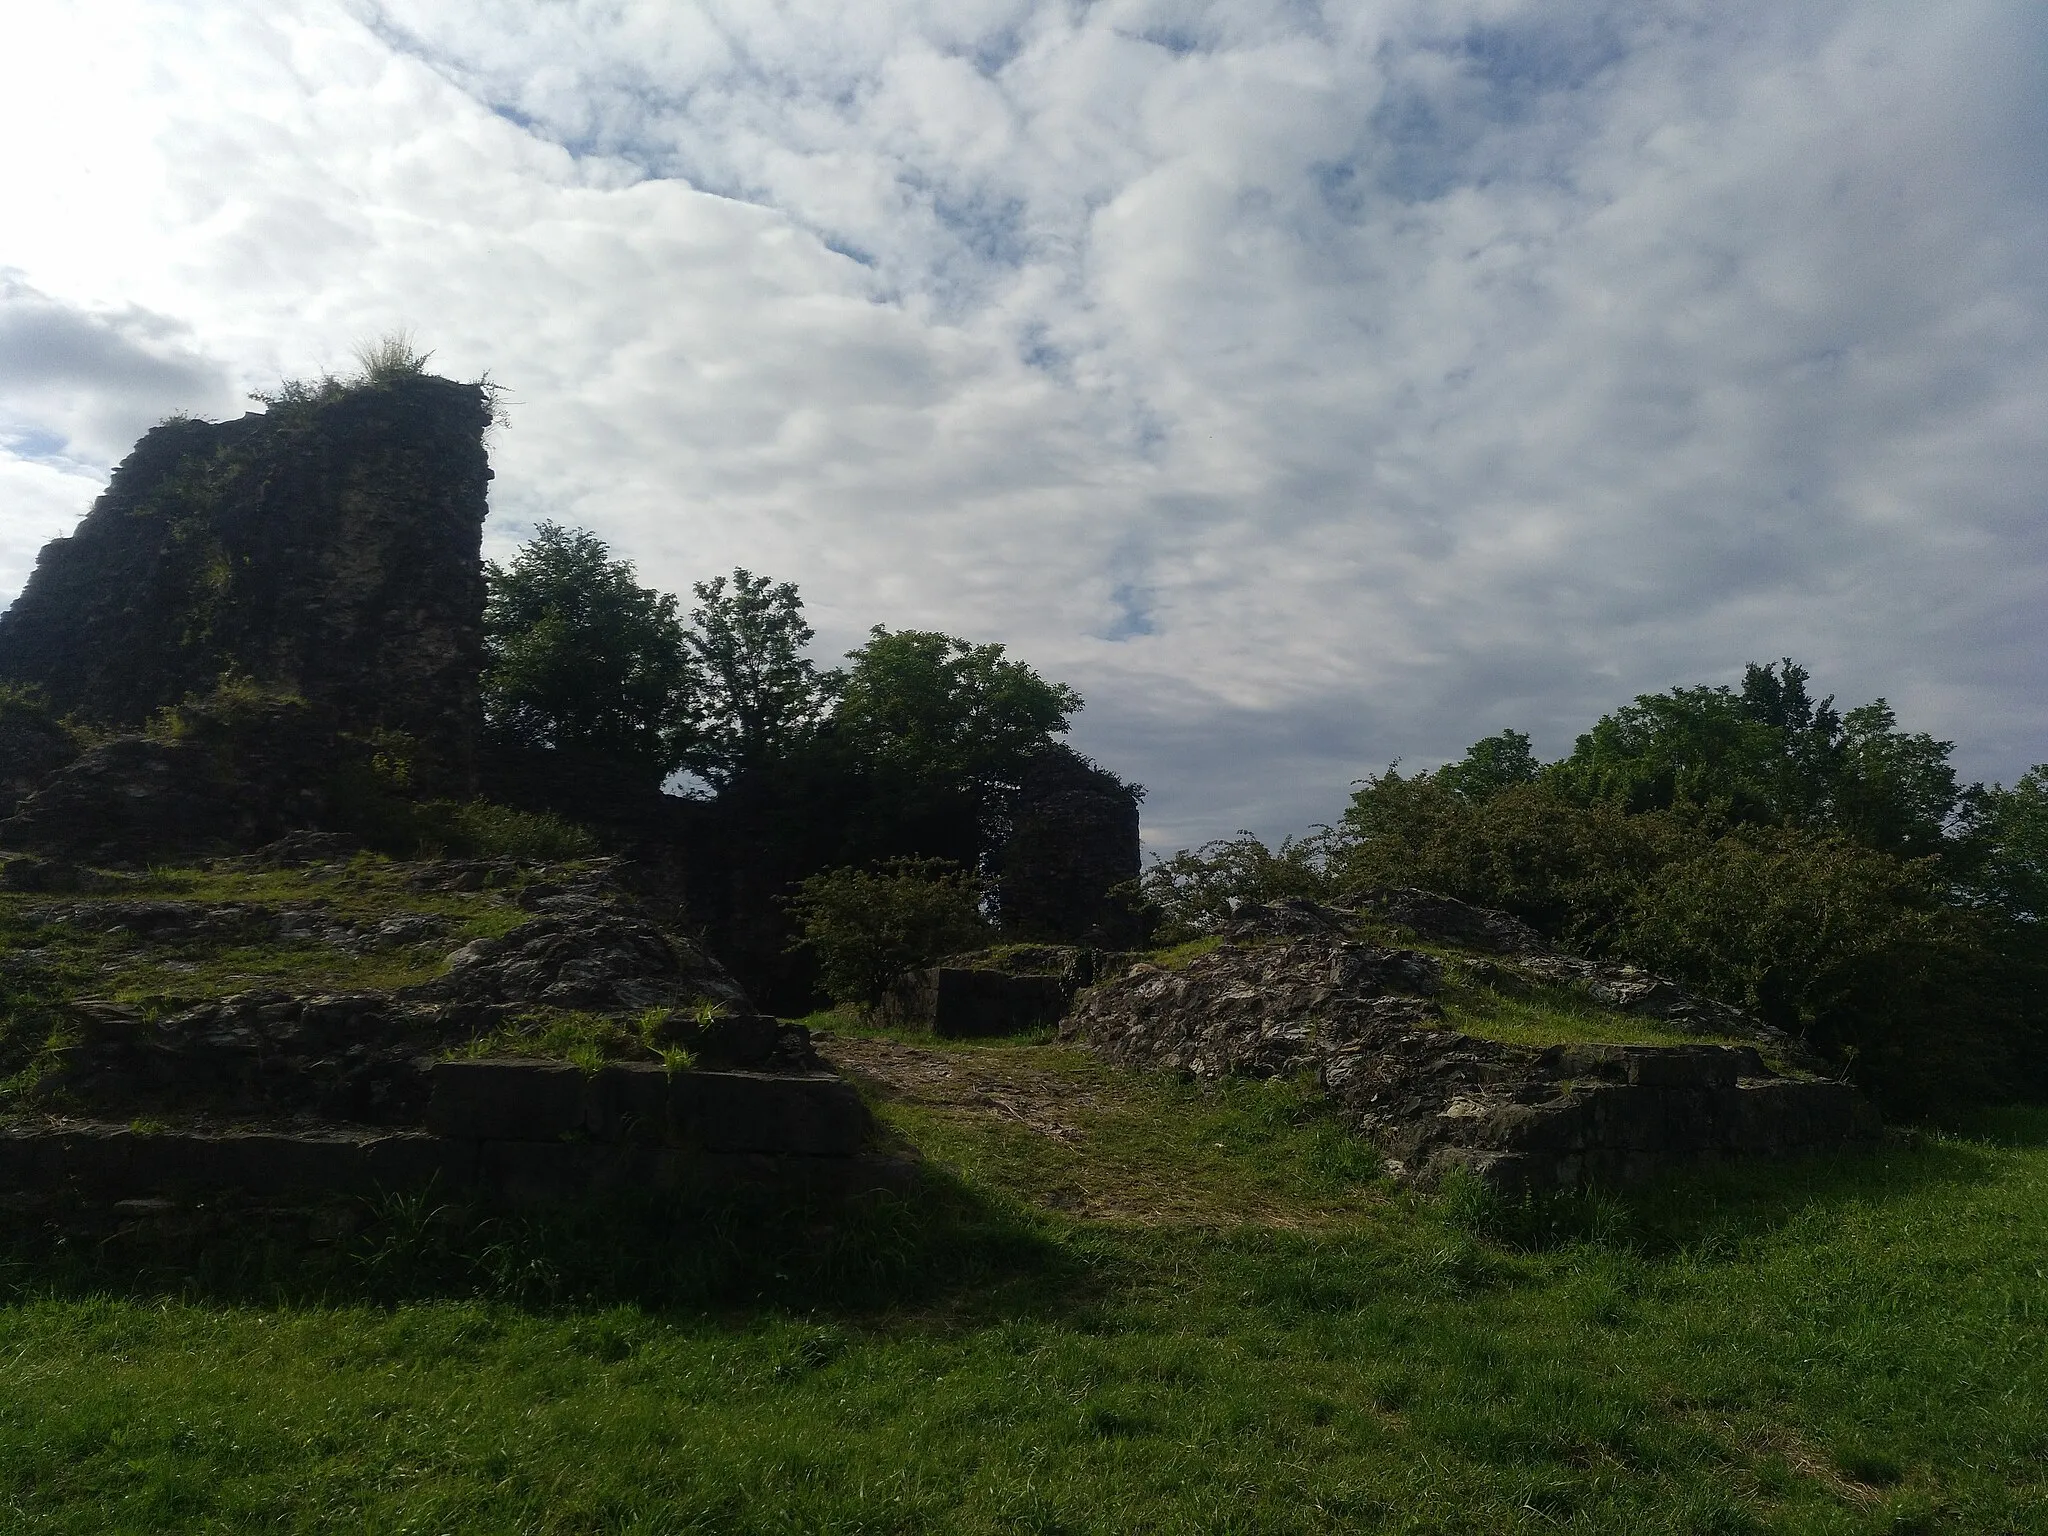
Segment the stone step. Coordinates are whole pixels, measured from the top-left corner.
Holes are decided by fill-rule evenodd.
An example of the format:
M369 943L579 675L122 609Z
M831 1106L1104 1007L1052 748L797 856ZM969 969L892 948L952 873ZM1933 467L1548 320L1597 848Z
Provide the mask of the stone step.
M781 1074L668 1069L656 1064L618 1063L590 1073L572 1065L517 1059L439 1061L431 1067L427 1130L442 1137L464 1140L545 1143L577 1138L608 1145L633 1143L677 1146L717 1153L759 1153L810 1156L849 1156L859 1151L871 1128L871 1117L851 1085L831 1072Z

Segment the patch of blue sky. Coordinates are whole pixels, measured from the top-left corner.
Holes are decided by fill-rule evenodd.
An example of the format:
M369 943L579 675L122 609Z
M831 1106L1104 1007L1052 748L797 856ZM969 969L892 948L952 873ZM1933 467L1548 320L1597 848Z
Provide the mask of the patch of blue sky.
M1367 123L1367 145L1354 162L1332 162L1317 168L1317 186L1333 216L1355 219L1363 203L1360 175L1366 162L1378 189L1407 202L1434 201L1460 185L1481 185L1504 174L1556 174L1554 157L1543 153L1544 139L1502 134L1502 129L1520 129L1556 110L1561 98L1597 85L1627 54L1627 41L1619 24L1604 12L1572 17L1547 13L1539 21L1474 27L1429 49L1458 65L1449 82L1429 72L1411 79L1397 73Z
M1113 587L1109 597L1114 611L1110 624L1101 632L1101 638L1115 643L1157 633L1157 625L1153 610L1153 596L1148 590L1133 582L1122 582Z
M1181 57L1205 51L1210 44L1190 29L1183 27L1162 26L1133 30L1120 30L1123 36L1161 49L1177 57Z
M28 429L0 434L0 444L16 457L46 462L66 461L63 452L70 440L64 435L37 428Z
M1005 27L980 39L966 55L983 76L992 78L999 74L1022 53L1024 45L1022 34L1014 27Z
M1619 27L1606 15L1597 12L1587 16L1546 15L1542 21L1474 27L1462 37L1456 51L1469 76L1485 86L1477 102L1495 121L1514 122L1526 117L1538 99L1556 92L1581 89L1622 60L1628 49Z
M825 234L819 236L825 248L871 270L878 269L879 259L872 251L851 242L840 236Z
M1071 360L1067 353L1051 341L1049 329L1039 322L1026 327L1020 338L1019 355L1026 366L1045 372L1063 380L1070 377Z
M1019 198L979 193L956 198L942 192L934 196L932 203L933 214L961 248L993 266L1015 267L1024 263L1032 253L1025 235L1026 206Z

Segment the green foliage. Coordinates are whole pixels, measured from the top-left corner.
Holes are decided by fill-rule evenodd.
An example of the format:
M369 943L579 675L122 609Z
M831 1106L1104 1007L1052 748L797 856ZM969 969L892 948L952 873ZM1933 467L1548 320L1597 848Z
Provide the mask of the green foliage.
M1341 886L1415 886L1514 913L1553 937L1597 950L1607 948L1647 877L1670 862L1692 856L1711 839L1712 825L1673 810L1631 814L1609 801L1577 804L1559 797L1545 782L1511 785L1479 801L1456 792L1431 773L1405 777L1391 769L1362 783L1342 820L1328 863Z
M1970 883L1972 894L2024 922L2048 924L2048 763L2030 768L2012 787L1994 786L1977 798L1973 808L1977 821L1971 832L1980 852Z
M180 704L164 707L151 718L145 732L161 740L246 738L274 729L282 716L306 717L311 709L305 697L287 686L263 682L230 667L205 694L190 694Z
M1083 706L1082 697L1067 685L1047 682L1027 665L1007 659L1001 644L978 645L936 632L892 631L876 625L867 644L848 654L850 665L839 684L833 720L839 739L867 760L918 786L961 786L980 793L1014 784L1028 758L1068 728L1069 717Z
M436 856L515 859L534 862L561 862L591 857L600 850L588 830L549 814L523 811L482 799L463 802L435 801L416 806L411 827L417 839L413 850Z
M1615 940L1618 948L1640 963L1753 1011L1837 1061L1847 1062L1892 1112L1916 1113L2000 1095L2012 1087L2011 1046L2022 1021L2011 1016L2012 962L1991 919L1950 906L1932 861L1905 861L1836 835L1750 830L1718 840L1690 859L1665 866L1646 882Z
M691 738L682 762L715 786L725 786L745 774L758 773L806 739L821 715L829 693L827 681L801 652L814 636L795 584L778 584L735 568L729 588L724 576L693 585L698 602L687 639L698 677Z
M375 386L406 379L424 376L432 353L419 351L410 332L400 328L374 340L358 343L352 351L361 369L360 382Z
M1509 729L1475 743L1461 760L1443 767L1433 776L1443 787L1469 800L1483 800L1503 789L1536 781L1540 768L1528 735Z
M488 665L482 680L487 722L499 737L524 746L549 747L632 765L655 787L681 764L689 744L692 671L675 597L638 586L631 563L612 559L608 547L591 533L544 521L508 567L488 563L485 631Z
M1230 839L1219 839L1153 863L1139 881L1143 897L1160 916L1159 939L1169 943L1209 932L1225 921L1239 902L1268 902L1284 898L1329 899L1335 890L1331 869L1332 838L1327 829L1308 838L1285 838L1276 852L1247 830Z
M631 1019L576 1010L539 1008L512 1016L491 1032L477 1037L455 1055L472 1058L525 1057L569 1062L591 1072L612 1061L662 1062L670 1071L684 1070L696 1064L691 1052L668 1039L668 1010L650 1009ZM711 1011L707 1004L701 1011L707 1021Z
M799 925L799 945L817 956L823 988L834 1001L872 1012L903 972L987 942L992 931L980 912L981 887L972 874L942 860L904 857L887 861L877 870L833 869L805 878L789 903Z
M20 725L58 730L62 727L43 690L36 686L0 681L0 725Z
M1840 715L1829 698L1816 705L1807 694L1808 673L1788 659L1770 666L1749 665L1740 693L1723 686L1682 688L1640 697L1598 721L1567 758L1543 771L1543 779L1559 796L1581 804L1610 803L1630 812L1710 806L1732 821L1839 832L1871 847L1913 858L1944 852L1961 793L1949 757L1954 744L1898 730L1895 714L1882 698Z

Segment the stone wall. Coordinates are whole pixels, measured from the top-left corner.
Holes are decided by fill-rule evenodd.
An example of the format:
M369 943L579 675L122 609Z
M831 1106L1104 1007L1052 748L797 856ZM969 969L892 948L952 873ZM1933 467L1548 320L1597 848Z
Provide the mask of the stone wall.
M1460 1168L1503 1191L1641 1182L1668 1170L1713 1161L1837 1151L1869 1144L1880 1129L1871 1107L1852 1087L1794 1069L1774 1070L1757 1048L1737 1045L1523 1045L1478 1038L1446 1026L1440 1004L1445 962L1436 955L1357 939L1358 913L1294 902L1241 910L1217 949L1173 968L1142 962L1082 993L1061 1031L1123 1064L1171 1069L1204 1078L1313 1073L1341 1115L1380 1145L1390 1174L1427 1185ZM1777 1053L1783 1038L1728 1008L1713 1010L1667 981L1632 971L1617 979L1588 961L1554 976L1617 1011L1642 1012L1681 1027L1705 1018L1719 1034L1747 1035ZM1556 952L1529 953L1505 916L1404 892L1404 925L1460 933L1463 941L1532 968ZM1510 981L1520 974L1493 960L1462 959L1463 973Z
M1009 808L1009 832L1001 847L998 891L1004 929L1019 937L1077 944L1131 944L1130 913L1114 892L1140 875L1140 791L1066 747L1055 745L1037 754L1027 766Z
M427 1129L382 1132L335 1126L294 1130L137 1130L113 1123L0 1128L0 1190L70 1196L209 1195L228 1190L281 1195L359 1194L431 1186L440 1194L514 1200L583 1199L610 1191L684 1188L695 1184L755 1182L826 1195L902 1185L916 1176L914 1161L865 1151L873 1123L852 1086L831 1073L783 1074L665 1070L659 1066L613 1065L591 1073L561 1063L481 1060L437 1063L428 1068Z
M174 419L146 433L74 533L46 545L26 589L0 620L0 680L39 686L55 708L116 729L140 726L159 708L207 691L229 673L301 695L348 731L401 730L420 742L423 787L465 790L473 779L484 593L479 550L490 473L483 444L491 408L481 387L421 376L349 388L224 423Z

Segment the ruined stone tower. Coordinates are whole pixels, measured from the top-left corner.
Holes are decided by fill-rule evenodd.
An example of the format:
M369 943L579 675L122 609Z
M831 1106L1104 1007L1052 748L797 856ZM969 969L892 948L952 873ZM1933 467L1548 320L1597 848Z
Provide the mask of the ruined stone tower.
M127 728L232 674L301 695L348 732L401 731L417 740L421 787L460 791L473 782L484 594L479 548L490 472L482 439L491 411L483 388L428 376L402 377L316 392L228 423L170 420L146 433L73 535L48 543L26 588L0 620L0 679L39 686L58 709L107 726Z

